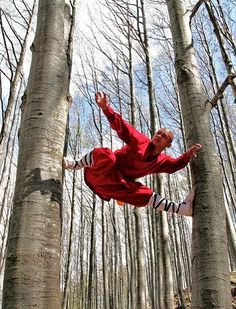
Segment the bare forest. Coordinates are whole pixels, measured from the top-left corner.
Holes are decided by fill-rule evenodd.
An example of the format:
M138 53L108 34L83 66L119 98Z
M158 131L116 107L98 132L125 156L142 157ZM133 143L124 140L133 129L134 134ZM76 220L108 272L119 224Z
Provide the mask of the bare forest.
M0 0L0 238L0 309L25 309L29 308L52 309L161 309L186 308L203 309L214 308L225 309L236 308L236 46L236 0ZM170 128L176 137L166 153L176 158L195 142L204 145L196 158L182 170L172 174L149 175L141 181L171 199L181 200L193 186L196 192L193 218L156 211L150 207L119 206L115 200L103 201L91 191L84 181L83 170L71 171L62 169L62 158L69 154L78 159L96 147L108 147L114 151L123 145L94 101L97 90L106 93L113 108L140 131L150 137L161 127Z

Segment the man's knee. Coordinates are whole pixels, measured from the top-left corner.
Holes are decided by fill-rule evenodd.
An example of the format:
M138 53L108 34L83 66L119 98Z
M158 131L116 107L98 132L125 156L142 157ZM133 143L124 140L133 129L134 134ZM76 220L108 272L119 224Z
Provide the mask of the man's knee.
M108 166L112 166L115 164L116 160L116 159L115 155L111 149L107 148L95 148L93 151L94 168L95 166L101 165L105 167Z

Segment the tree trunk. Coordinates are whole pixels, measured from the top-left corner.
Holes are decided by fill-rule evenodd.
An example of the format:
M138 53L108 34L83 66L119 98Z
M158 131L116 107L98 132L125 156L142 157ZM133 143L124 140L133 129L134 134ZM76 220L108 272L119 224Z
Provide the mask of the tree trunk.
M170 248L169 231L167 219L167 213L162 211L160 215L161 225L162 249L162 253L163 257L162 256L163 264L163 275L164 279L163 281L163 285L164 293L163 292L164 300L163 298L164 304L164 308L169 309L167 308L172 309L174 306L174 299L173 282L173 278L171 261L170 256Z
M102 201L102 259L103 279L103 305L104 309L109 309L109 296L108 277L108 265L107 246L107 231L106 216L104 208L104 201Z
M92 308L93 300L94 296L95 278L95 270L94 266L95 252L95 231L96 227L95 226L96 206L96 197L94 193L93 195L93 201L92 218L91 227L90 244L89 261L88 280L88 284L87 303L87 307L85 307L89 309Z
M191 165L196 193L193 223L193 283L192 308L230 308L231 304L229 278L226 234L225 211L221 178L221 173L218 160L214 151L214 145L210 127L209 116L210 108L204 104L206 101L197 66L197 63L192 44L191 32L189 26L189 19L182 0L167 0L168 9L169 13L175 54L175 63L184 123L188 145L199 142L203 145L203 150L199 155L197 159L193 161Z
M135 228L136 246L137 250L136 251L137 273L137 301L135 306L139 309L144 309L146 306L145 282L145 277L144 256L143 233L143 226L141 213L141 209L136 206L134 210L135 224ZM129 26L128 29L128 33L129 55L129 74L130 94L131 116L131 122L134 127L136 126L136 110L135 93L134 88L133 69L132 46Z
M217 111L222 132L222 136L224 139L225 147L229 162L229 165L231 173L234 186L235 189L236 187L236 172L234 166L235 166L236 158L236 149L235 144L230 127L229 118L227 114L224 100L220 97L218 104L218 106ZM217 76L217 72L215 66L213 57L211 53L210 48L205 31L202 31L202 43L204 44L207 54L207 56L209 60L209 76L211 73L211 79L210 79L212 86L214 90L214 96L220 88L219 80L218 82ZM214 133L217 142L217 134ZM219 151L222 150L218 146Z
M84 202L83 193L83 187L81 188L80 197L81 202L80 211L80 224L79 243L79 266L78 271L80 275L80 277L78 291L77 296L79 293L80 297L77 301L79 305L79 307L83 308L85 307L86 299L86 283L84 267L85 246L85 239L84 235L86 231L86 230L83 206ZM83 179L82 172L80 182L83 183L82 177Z
M16 104L16 98L21 78L22 71L28 40L32 23L32 19L34 14L35 8L35 3L36 1L34 0L30 14L29 20L27 22L27 27L25 35L23 41L21 45L22 47L21 49L19 58L17 62L17 66L14 73L14 77L11 80L10 91L6 109L4 113L4 116L2 120L2 125L0 133L0 158L4 157L3 156L3 148L4 144L9 138L9 134L10 128L12 124L12 120L14 120L10 118L14 117L13 112L14 108L14 104ZM1 21L1 16L0 19Z
M213 26L214 30L219 46L223 60L226 69L228 74L232 74L235 73L235 68L234 70L233 62L230 58L227 52L227 49L224 42L223 38L221 34L221 30L218 22L216 17L214 13L213 7L211 1L207 0L209 1L204 1L208 14ZM234 78L231 83L232 90L235 98L236 98L236 82Z
M136 297L135 271L136 271L135 267L134 248L134 240L132 237L131 225L132 225L131 221L132 219L129 213L128 209L126 209L125 219L126 223L127 238L128 250L129 262L128 260L129 266L129 281L127 282L129 294L128 295L128 301L127 299L128 304L128 308L135 309L136 303L135 301Z
M185 259L185 264L184 264L186 276L186 281L188 289L188 291L189 293L192 289L192 282L191 277L192 279L191 266L191 251L190 253L191 245L191 237L189 227L189 223L188 223L186 218L178 218L178 223L180 227L179 232L180 230L180 234L181 252L183 257L184 255Z
M227 218L226 221L227 231L227 235L229 250L231 259L231 271L236 271L236 236L235 227L233 221L231 217L230 211L228 205L226 205L226 214Z
M163 265L163 286L161 287L164 290L163 295L164 308L168 309L172 309L174 306L174 301L173 280L172 267L171 263L170 254L170 242L169 229L167 219L167 213L165 212L161 212L160 215L160 223L161 227L160 231L161 245L161 250ZM164 189L162 184L160 192L163 197L164 194Z
M25 308L31 308L35 306L42 308L61 308L60 293L60 220L62 193L62 174L61 161L63 149L68 108L67 96L68 92L69 72L67 60L67 39L68 35L65 31L65 25L69 19L68 10L65 11L65 2L61 0L54 1L48 0L39 0L38 19L36 34L32 49L32 61L30 75L25 95L26 99L22 111L22 117L19 141L19 154L13 210L8 241L6 267L4 280L3 305L4 309Z
M157 218L158 216L158 220L156 221L156 225L159 232L157 236L157 248L156 246L157 251L156 255L157 265L157 272L156 270L157 275L156 294L158 298L156 300L157 305L155 306L158 308L164 308L164 287L163 289L164 283L163 273L164 274L163 268L163 264L162 243L163 239L160 231L161 231L162 226L161 225L161 219L160 217L161 213L158 213L156 217Z
M66 309L69 296L70 284L71 275L72 267L72 257L73 259L72 252L72 247L74 236L74 231L75 211L75 190L76 180L75 173L73 173L72 188L72 194L71 213L69 231L69 239L67 255L66 259L65 274L65 280L62 301L62 309Z
M183 291L183 275L181 263L181 252L180 243L178 235L178 227L176 215L173 215L173 225L174 239L176 248L176 252L177 266L176 264L177 271L176 269L177 277L177 283L179 298L180 302L180 306L181 308L185 308L184 298Z
M149 285L149 289L150 299L152 309L156 309L156 281L155 283L156 278L155 265L154 252L154 248L153 229L151 219L152 209L151 209L147 207L146 209L147 213L148 233L149 237L148 238L149 253L150 256L149 259L150 260L149 265L147 272L147 277L149 277L149 281L150 281Z
M137 299L136 308L139 309L145 309L146 307L146 295L145 291L146 287L145 282L146 284L145 277L146 279L145 270L145 260L144 253L143 234L143 230L141 213L140 212L141 210L136 207L134 211L135 220L136 234L136 238L137 250L136 254L137 258Z

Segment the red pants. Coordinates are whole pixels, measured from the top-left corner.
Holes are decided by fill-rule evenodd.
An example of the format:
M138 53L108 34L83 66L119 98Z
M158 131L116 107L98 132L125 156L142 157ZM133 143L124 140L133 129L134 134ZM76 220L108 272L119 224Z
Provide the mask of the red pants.
M122 171L117 164L116 155L108 148L95 148L92 153L94 165L91 167L86 167L84 170L85 180L90 189L103 199L109 201L111 198L117 200L125 202L135 206L146 206L149 200L153 194L153 190L149 188L141 183L129 178L123 176Z

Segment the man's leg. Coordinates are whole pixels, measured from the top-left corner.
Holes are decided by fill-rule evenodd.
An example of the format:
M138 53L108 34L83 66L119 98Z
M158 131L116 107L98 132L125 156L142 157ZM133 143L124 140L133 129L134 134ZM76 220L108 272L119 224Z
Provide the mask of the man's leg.
M164 196L164 198L159 195L155 193L154 192L147 205L147 206L151 206L155 209L159 210L160 211L166 211L170 213L176 213L180 215L188 216L192 216L193 214L193 202L195 194L195 190L191 190L188 194L184 201L177 203L173 201L167 200Z
M64 157L63 160L63 165L64 169L77 170L78 170L85 167L89 167L93 166L93 159L92 150L91 152L87 154L79 160L78 161L73 159L71 156Z
M176 213L180 215L189 216L193 216L193 207L192 207L195 194L195 190L191 190L184 201L178 203L167 199L164 197L162 197L156 193L151 189L144 185L139 182L133 182L133 187L129 190L127 189L118 191L116 195L114 191L111 198L139 207L146 206L150 206L157 210L162 211L166 211L170 213Z

